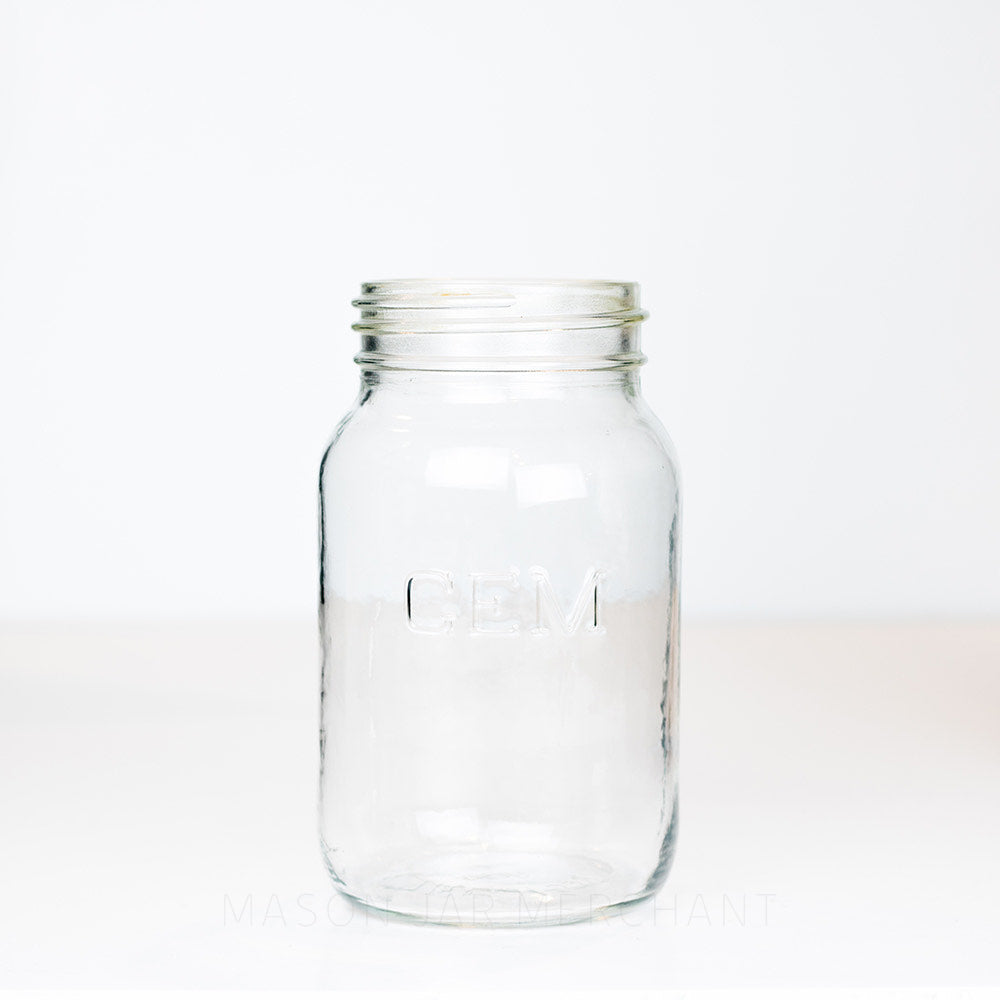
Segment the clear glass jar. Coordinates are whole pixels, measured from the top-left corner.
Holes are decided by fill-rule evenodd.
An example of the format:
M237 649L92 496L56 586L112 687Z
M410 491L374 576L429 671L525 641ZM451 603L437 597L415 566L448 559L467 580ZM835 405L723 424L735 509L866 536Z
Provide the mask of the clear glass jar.
M493 926L551 924L583 919L655 892L670 869L677 829L677 758L679 481L672 444L640 394L638 287L613 281L381 281L362 286L360 395L337 430L321 466L321 837L326 864L339 890L370 906L426 921Z

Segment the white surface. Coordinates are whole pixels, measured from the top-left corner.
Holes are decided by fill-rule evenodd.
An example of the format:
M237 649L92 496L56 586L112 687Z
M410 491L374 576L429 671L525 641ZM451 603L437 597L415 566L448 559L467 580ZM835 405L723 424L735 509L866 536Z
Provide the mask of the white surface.
M1000 5L986 0L791 2L270 2L75 3L7 0L0 5L0 372L0 617L305 616L315 604L315 477L322 446L355 392L350 300L363 278L460 273L615 277L640 280L649 309L647 396L676 440L686 481L685 610L699 616L1000 613L998 324Z
M530 931L455 930L366 921L333 895L319 860L315 831L317 672L313 628L305 625L7 629L0 637L0 797L5 813L0 829L0 986L13 986L497 987L1000 986L997 831L1000 827L1000 625L942 625L689 628L683 640L681 838L676 867L656 902L604 922ZM251 895L254 915L235 921L226 896L240 909Z

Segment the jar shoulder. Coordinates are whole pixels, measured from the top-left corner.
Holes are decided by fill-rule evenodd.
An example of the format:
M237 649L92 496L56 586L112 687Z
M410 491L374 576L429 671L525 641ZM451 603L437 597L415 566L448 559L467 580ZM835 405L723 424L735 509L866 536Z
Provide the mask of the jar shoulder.
M394 479L411 475L424 478L441 464L466 468L473 479L476 469L508 463L517 466L573 465L589 476L645 472L663 475L677 485L679 477L676 449L662 423L640 394L612 399L543 399L479 405L400 405L391 401L360 397L337 426L322 460L323 475L392 475Z
M643 433L649 436L651 449L661 455L663 460L672 471L674 478L679 481L680 473L679 460L675 444L664 425L644 398L640 396L635 401L636 416L637 424L642 427Z

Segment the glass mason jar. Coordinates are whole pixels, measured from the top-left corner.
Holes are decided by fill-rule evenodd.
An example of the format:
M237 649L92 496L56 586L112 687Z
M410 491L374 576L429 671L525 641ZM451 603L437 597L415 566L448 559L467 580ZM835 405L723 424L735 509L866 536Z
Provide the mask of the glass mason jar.
M640 394L638 286L608 281L381 281L364 285L361 299L360 394L336 432L321 466L321 834L324 857L337 888L364 904L420 920L458 924L530 926L579 920L655 892L670 869L677 829L677 761L679 480L672 444Z

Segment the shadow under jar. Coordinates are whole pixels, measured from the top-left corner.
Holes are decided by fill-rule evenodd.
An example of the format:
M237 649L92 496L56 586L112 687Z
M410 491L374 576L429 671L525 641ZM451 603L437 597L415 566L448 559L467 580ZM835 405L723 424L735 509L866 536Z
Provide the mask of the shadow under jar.
M640 395L638 286L608 281L420 281L366 283L359 300L361 392L325 454L320 472L322 693L320 805L322 848L331 877L343 893L369 906L422 921L488 926L531 926L587 919L655 892L667 875L677 832L678 577L680 496L677 464L669 438Z

